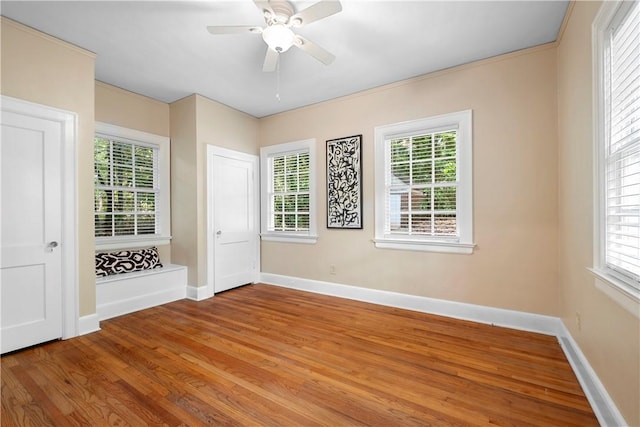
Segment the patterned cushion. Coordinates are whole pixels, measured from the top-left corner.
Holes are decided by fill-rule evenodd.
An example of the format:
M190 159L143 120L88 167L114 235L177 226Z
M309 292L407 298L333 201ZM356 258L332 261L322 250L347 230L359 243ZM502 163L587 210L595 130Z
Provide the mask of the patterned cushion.
M158 268L162 267L156 247L146 249L132 250L107 253L96 253L95 257L96 269L96 277L102 277L115 274Z

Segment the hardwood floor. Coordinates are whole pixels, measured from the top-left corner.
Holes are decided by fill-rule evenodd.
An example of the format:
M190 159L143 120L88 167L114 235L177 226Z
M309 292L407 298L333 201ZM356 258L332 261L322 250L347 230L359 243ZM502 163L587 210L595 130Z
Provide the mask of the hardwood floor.
M2 426L69 426L82 425L143 426L147 425L340 426L510 425L515 426L585 426L599 425L555 337L547 336L263 285L253 285L226 292L202 302L184 300L102 322L102 331L65 341L54 342L1 357L2 381Z

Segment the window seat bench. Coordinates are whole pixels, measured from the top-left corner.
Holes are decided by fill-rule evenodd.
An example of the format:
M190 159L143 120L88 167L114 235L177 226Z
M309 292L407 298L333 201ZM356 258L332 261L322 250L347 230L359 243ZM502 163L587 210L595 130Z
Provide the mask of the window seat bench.
M133 272L114 274L108 276L96 278L96 294L97 314L100 321L185 298L187 289L187 266L166 263L163 267Z

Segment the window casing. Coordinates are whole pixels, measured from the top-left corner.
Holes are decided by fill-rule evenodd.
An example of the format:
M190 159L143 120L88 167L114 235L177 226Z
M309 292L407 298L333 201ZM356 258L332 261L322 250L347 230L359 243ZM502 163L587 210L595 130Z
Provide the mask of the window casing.
M96 245L98 249L115 249L139 246L168 244L170 239L169 217L169 142L168 138L97 122L94 143L94 218Z
M636 2L605 2L594 22L593 32L594 60L594 137L595 193L594 267L592 271L607 284L638 302L640 298L640 5Z
M261 236L262 240L303 243L316 243L317 236L315 198L315 140L300 141L261 148L261 171L262 203Z
M472 176L472 112L468 110L424 119L377 127L375 131L376 227L375 244L380 248L459 253L473 253L472 190L471 180Z

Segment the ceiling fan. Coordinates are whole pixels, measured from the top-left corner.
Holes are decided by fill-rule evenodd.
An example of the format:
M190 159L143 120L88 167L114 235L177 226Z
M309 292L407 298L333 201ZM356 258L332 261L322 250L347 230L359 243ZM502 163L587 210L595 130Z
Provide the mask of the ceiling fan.
M341 11L342 7L338 0L322 0L299 12L295 12L293 5L285 0L253 0L257 7L261 10L267 26L263 28L258 26L207 26L209 33L216 35L223 34L260 34L268 46L263 66L263 71L268 72L275 71L280 54L288 50L291 46L295 46L326 65L333 62L335 56L323 48L303 37L293 32L292 28L299 28L332 15Z

